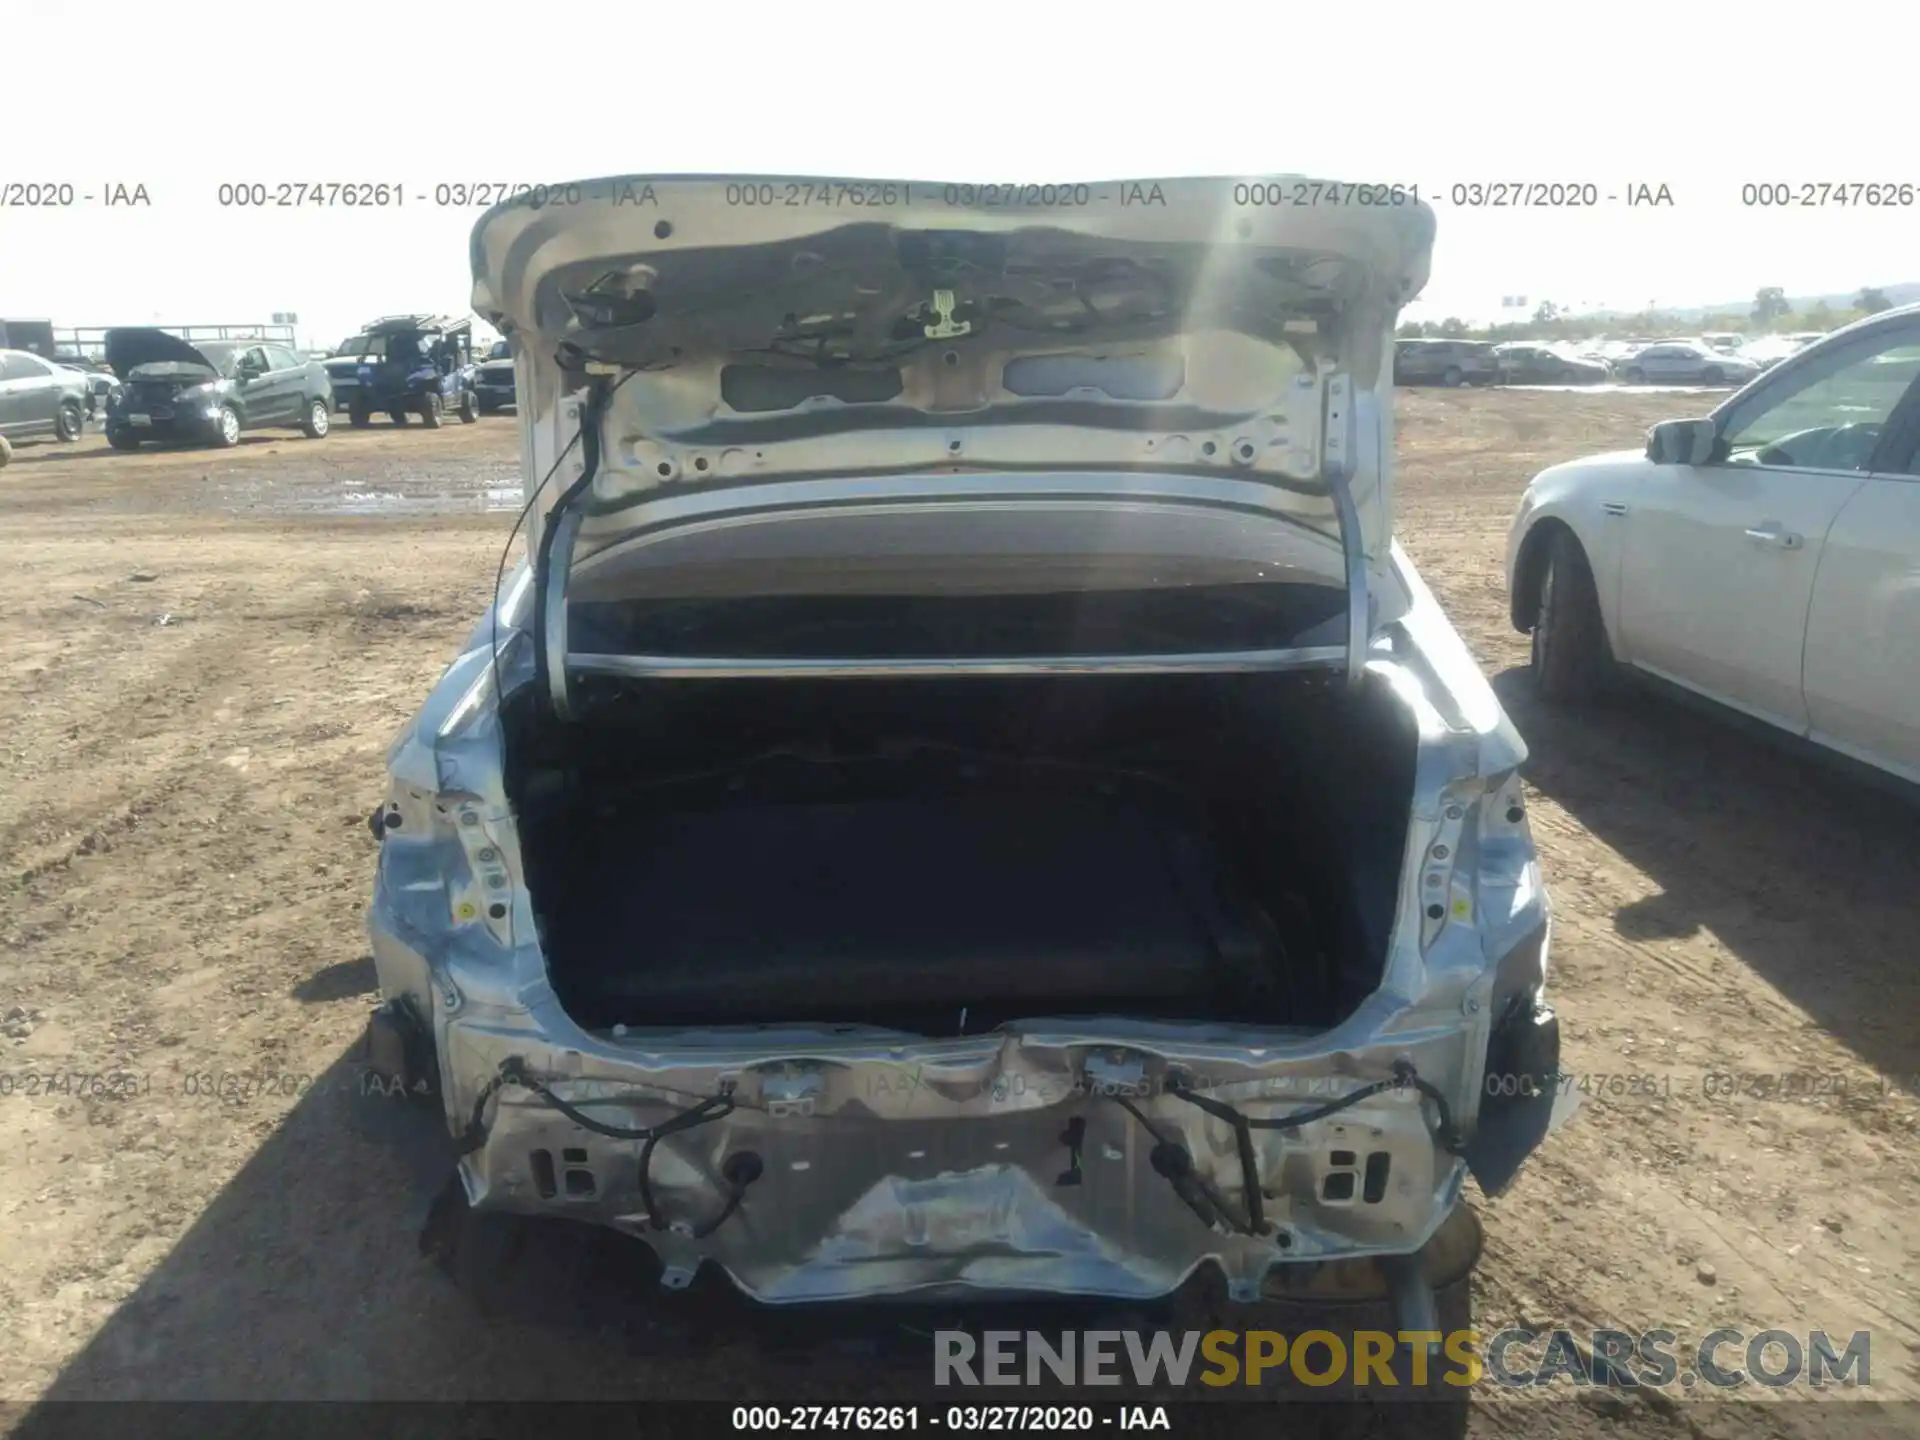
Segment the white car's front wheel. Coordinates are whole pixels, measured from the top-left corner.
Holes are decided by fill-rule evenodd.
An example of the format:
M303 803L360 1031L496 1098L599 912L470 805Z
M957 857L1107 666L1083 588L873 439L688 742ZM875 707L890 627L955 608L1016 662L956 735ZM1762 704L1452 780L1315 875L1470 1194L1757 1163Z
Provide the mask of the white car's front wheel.
M1570 531L1560 529L1549 539L1545 564L1539 578L1535 619L1531 635L1531 669L1538 694L1553 704L1574 704L1590 701L1608 691L1613 677L1613 663L1591 569L1580 543Z

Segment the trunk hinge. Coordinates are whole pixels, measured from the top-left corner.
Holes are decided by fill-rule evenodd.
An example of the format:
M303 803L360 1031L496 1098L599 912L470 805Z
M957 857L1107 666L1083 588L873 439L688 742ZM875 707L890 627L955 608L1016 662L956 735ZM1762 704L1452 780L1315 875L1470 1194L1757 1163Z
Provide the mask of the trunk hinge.
M1350 375L1335 372L1325 378L1322 458L1321 471L1336 510L1342 546L1347 597L1346 678L1348 686L1358 685L1366 663L1371 631L1371 598L1368 587L1364 536L1351 488L1356 448L1353 386Z
M567 661L568 625L567 595L573 549L582 523L581 511L570 506L553 521L554 530L544 575L541 614L547 687L555 715L564 721L573 717Z
M603 378L596 378L586 395L570 398L562 409L567 418L577 418L581 460L578 474L571 479L546 517L534 548L534 636L536 667L543 674L554 713L563 721L573 716L568 669L568 592L573 552L583 518L576 503L592 483L600 464L600 416L610 392Z

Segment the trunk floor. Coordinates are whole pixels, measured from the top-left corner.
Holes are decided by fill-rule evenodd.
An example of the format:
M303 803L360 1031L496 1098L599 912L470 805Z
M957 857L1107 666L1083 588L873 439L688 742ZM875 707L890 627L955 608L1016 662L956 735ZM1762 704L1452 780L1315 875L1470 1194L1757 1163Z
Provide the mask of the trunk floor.
M1129 799L1054 795L746 806L630 815L606 822L559 867L567 891L541 900L550 965L562 1003L581 1024L898 1023L901 1013L945 1016L944 1026L981 1028L1021 1014L1118 1013L1200 1019L1270 1002L1283 962L1277 933L1190 818Z

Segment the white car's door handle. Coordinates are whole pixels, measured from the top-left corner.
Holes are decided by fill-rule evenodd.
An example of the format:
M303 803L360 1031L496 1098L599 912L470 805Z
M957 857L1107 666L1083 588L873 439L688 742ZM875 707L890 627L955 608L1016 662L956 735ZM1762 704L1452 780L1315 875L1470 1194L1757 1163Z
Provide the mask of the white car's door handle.
M1797 550L1803 546L1803 537L1795 533L1784 531L1776 527L1749 527L1744 532L1748 538L1789 550Z

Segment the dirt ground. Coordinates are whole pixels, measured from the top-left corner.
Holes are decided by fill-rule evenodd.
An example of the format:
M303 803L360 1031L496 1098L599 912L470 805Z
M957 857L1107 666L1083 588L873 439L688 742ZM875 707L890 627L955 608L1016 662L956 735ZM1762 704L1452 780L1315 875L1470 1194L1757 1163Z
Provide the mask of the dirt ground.
M513 419L468 426L253 438L234 451L115 455L99 443L20 446L0 483L0 948L0 1248L0 1399L781 1396L784 1381L727 1350L665 1362L598 1339L482 1320L417 1254L416 1235L445 1158L397 1143L393 1106L352 1093L353 1051L375 996L362 919L374 852L363 818L382 792L384 747L483 607L519 484ZM1481 1329L1535 1325L1872 1331L1872 1397L1920 1397L1920 1132L1920 981L1916 981L1920 816L1870 788L1661 699L1580 721L1542 714L1527 700L1525 639L1508 629L1500 556L1520 488L1543 464L1637 441L1650 421L1687 410L1683 396L1423 391L1401 393L1402 537L1500 691L1531 746L1532 815L1557 915L1551 984L1576 1077L1642 1076L1623 1094L1592 1078L1583 1110L1484 1211L1488 1245L1477 1298ZM1839 1403L1800 1390L1749 1411L1649 1395L1551 1402L1554 1432L1620 1435L1798 1434ZM1707 1094L1717 1073L1812 1076L1812 1093L1785 1098ZM1473 1432L1514 1435L1539 1423L1534 1403L1494 1394L1475 1402Z

